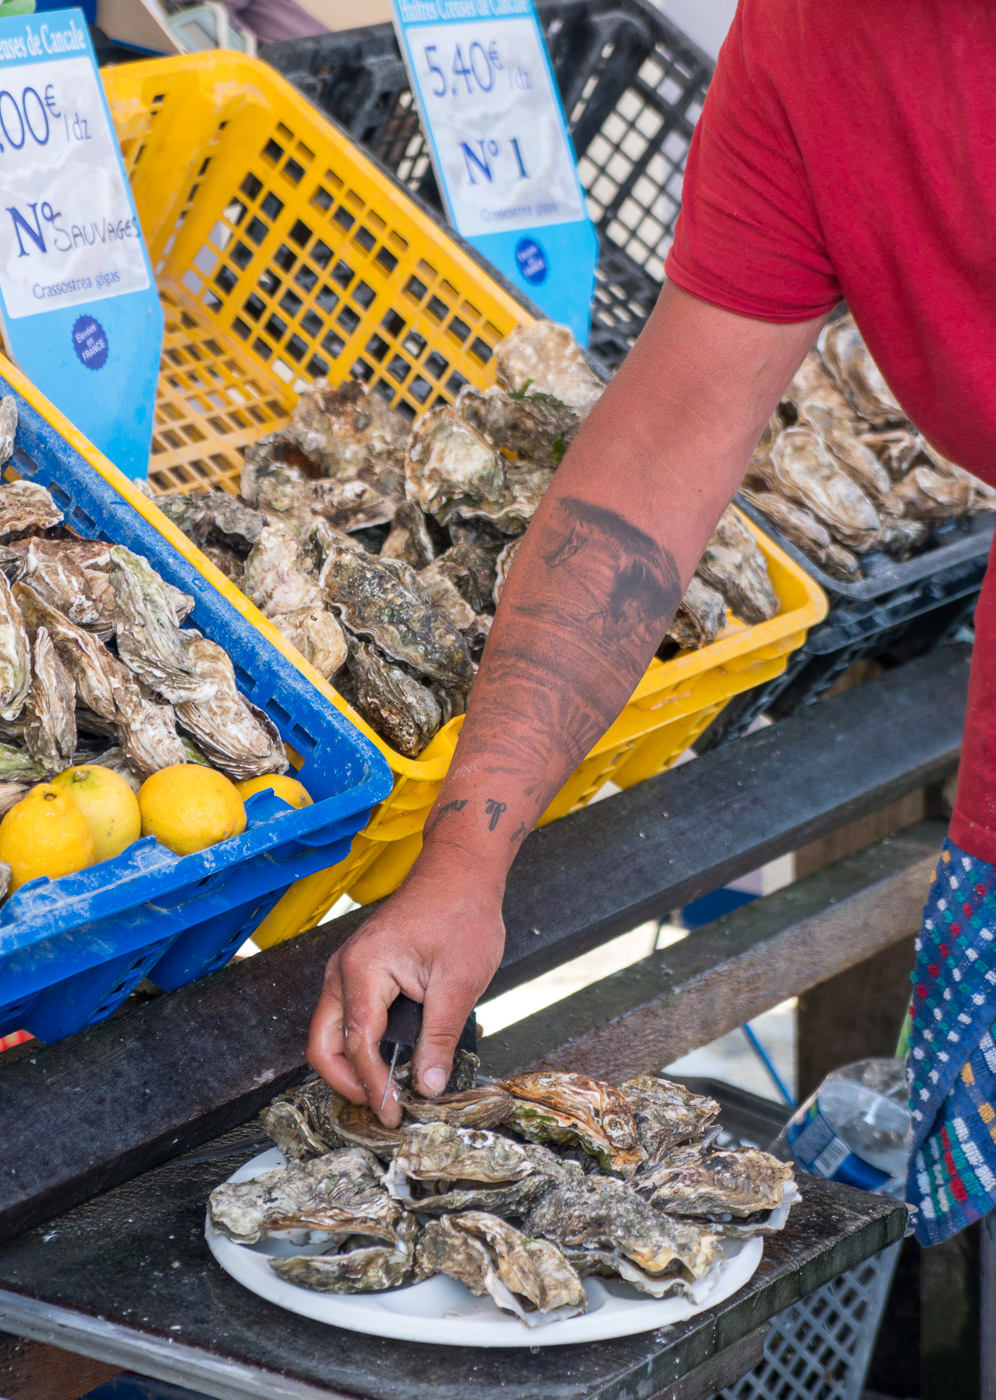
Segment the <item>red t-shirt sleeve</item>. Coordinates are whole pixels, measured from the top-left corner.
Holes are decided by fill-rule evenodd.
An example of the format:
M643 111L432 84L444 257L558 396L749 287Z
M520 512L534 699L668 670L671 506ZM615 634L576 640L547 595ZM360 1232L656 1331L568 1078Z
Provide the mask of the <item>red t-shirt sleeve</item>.
M799 151L778 95L779 83L805 82L806 55L800 53L792 33L799 0L742 0L724 46L690 148L683 185L682 208L666 263L667 279L696 296L746 317L776 322L799 322L824 314L841 300L841 291L827 252Z

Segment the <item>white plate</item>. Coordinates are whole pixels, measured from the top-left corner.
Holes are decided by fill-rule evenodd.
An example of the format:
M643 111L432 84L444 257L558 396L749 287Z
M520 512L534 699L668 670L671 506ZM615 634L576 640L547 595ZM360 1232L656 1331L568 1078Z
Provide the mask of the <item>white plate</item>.
M252 1292L294 1313L350 1330L405 1341L479 1347L532 1347L593 1342L661 1328L684 1320L727 1299L749 1281L762 1259L763 1238L726 1242L727 1256L716 1273L694 1285L695 1302L679 1297L654 1300L618 1280L591 1277L583 1281L589 1304L586 1314L529 1327L496 1306L489 1296L475 1297L461 1284L444 1275L388 1292L346 1295L326 1294L296 1286L280 1278L268 1267L271 1256L321 1252L321 1245L305 1249L282 1240L263 1240L252 1246L240 1245L214 1230L208 1214L204 1231L210 1250L223 1269ZM249 1180L287 1161L275 1147L253 1158L228 1179L235 1183Z

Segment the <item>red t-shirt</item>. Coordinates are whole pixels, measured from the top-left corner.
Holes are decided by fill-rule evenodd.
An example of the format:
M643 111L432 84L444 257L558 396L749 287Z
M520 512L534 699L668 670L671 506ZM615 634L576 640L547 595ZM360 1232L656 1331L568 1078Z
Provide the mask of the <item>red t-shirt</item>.
M689 151L680 216L665 270L670 281L704 300L749 317L781 323L811 319L846 299L872 354L904 409L928 439L951 459L996 486L996 105L996 7L985 0L741 0ZM996 586L990 569L976 616L976 646L952 840L971 853L996 863Z

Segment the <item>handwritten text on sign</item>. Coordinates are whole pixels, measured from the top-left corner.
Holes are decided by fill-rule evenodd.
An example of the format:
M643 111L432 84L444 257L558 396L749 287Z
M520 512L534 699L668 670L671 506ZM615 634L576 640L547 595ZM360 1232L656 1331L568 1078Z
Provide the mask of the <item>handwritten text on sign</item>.
M150 287L146 259L99 92L97 75L88 56L19 66L3 74L0 103L0 282L8 315L14 319L57 307L68 307Z

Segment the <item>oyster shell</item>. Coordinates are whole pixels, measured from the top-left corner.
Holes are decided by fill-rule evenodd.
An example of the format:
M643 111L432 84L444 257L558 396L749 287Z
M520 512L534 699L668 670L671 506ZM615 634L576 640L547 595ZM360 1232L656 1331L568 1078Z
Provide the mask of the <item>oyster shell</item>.
M279 732L267 715L244 698L237 688L232 661L222 647L206 638L195 636L185 644L186 657L194 674L203 684L212 698L176 705L176 717L179 723L192 734L212 763L237 781L270 773L284 773L289 763Z
M525 326L520 326L496 346L494 358L498 383L508 392L550 395L577 411L583 419L606 387L592 371L568 328L548 321L537 321Z
M847 547L861 551L871 546L880 527L880 517L869 497L836 463L827 449L820 435L808 427L785 429L773 445L766 465L753 466L769 488L808 509L827 526L836 538Z
M416 1250L415 1278L420 1281L442 1272L464 1284L475 1295L489 1294L499 1307L513 1312L528 1325L585 1312L587 1301L580 1279L557 1248L548 1241L529 1239L497 1216L483 1211L470 1211L463 1215L433 1221L427 1226Z
M784 394L784 400L791 404L799 411L806 402L815 402L825 406L844 430L853 430L858 421L851 403L839 388L817 349L813 348L806 357ZM767 444L768 448L783 425L778 422Z
M458 542L437 557L433 564L434 571L449 580L477 615L493 608L493 595L496 579L496 556L478 544L466 540Z
M594 1275L604 1277L617 1277L630 1284L639 1291L658 1299L670 1296L682 1296L693 1302L695 1295L689 1284L681 1274L674 1273L655 1276L638 1267L635 1263L617 1251L592 1247L579 1247L573 1248L564 1246L563 1254L581 1279Z
M578 411L548 393L509 393L497 384L482 392L468 384L463 386L454 406L456 412L497 448L540 466L556 468L580 427L581 416Z
M139 706L142 698L138 686L127 669L96 636L70 622L55 608L46 603L30 585L16 582L12 591L29 635L34 637L41 626L47 629L60 660L74 680L77 692L77 710L89 710L106 726L116 726L127 720ZM87 727L81 718L80 727Z
M519 1142L483 1129L460 1128L444 1121L403 1125L401 1139L384 1179L390 1193L413 1209L432 1214L479 1208L508 1215L521 1215L554 1186L581 1177L578 1165L563 1162L541 1145Z
M721 1110L718 1102L706 1096L696 1095L682 1085L660 1077L639 1074L621 1085L619 1091L633 1114L641 1142L651 1163L677 1144L702 1136L715 1122Z
M721 629L726 625L726 602L722 595L695 575L691 580L666 634L684 649L699 649L713 642Z
M513 1098L495 1083L450 1093L445 1093L434 1099L426 1099L406 1089L400 1092L400 1101L407 1117L417 1123L443 1122L455 1128L493 1129L500 1125L510 1114L514 1105Z
M671 1215L690 1216L724 1216L745 1217L759 1211L771 1210L780 1205L785 1185L793 1179L793 1166L751 1146L724 1151L704 1142L674 1148L660 1161L640 1174L633 1184L638 1191L654 1193L649 1198L652 1204Z
M451 515L464 519L480 517L488 521L505 534L517 536L524 532L552 481L554 473L552 469L528 464L508 468L505 488L501 502L497 506L487 501L477 505L456 505Z
M319 378L302 392L294 409L287 434L324 477L346 480L363 479L384 489L394 484L399 498L403 498L403 468L408 425L359 380L349 380L339 386L332 386L327 379Z
M538 1071L498 1081L516 1100L515 1108L507 1122L529 1140L578 1144L598 1160L604 1170L623 1176L632 1175L646 1160L635 1120L626 1100L618 1090L581 1074Z
M139 680L172 704L197 703L212 700L218 689L213 675L196 671L180 634L175 609L162 580L145 559L116 544L111 550L111 583L115 596L115 632L120 658Z
M493 601L496 608L498 604L505 584L509 569L521 542L521 536L511 541L499 554L496 563L496 574L493 592Z
M243 589L247 596L265 615L272 617L322 605L322 593L316 582L301 567L299 544L279 525L266 527L260 534L245 563Z
M203 551L208 559L219 569L221 573L241 591L244 591L244 579L245 569L244 560L233 550L224 546L204 545Z
M404 1212L382 1186L382 1173L374 1155L361 1148L344 1148L310 1160L291 1162L243 1183L224 1183L210 1192L209 1209L214 1229L241 1244L252 1244L263 1238L286 1238L297 1244L317 1243L327 1238L342 1239L352 1235L365 1235L397 1242L396 1224Z
M929 466L916 466L894 487L893 496L905 515L915 520L937 520L970 514L973 504L974 491L972 479L965 473L961 478L944 475Z
M285 638L327 679L331 679L347 660L348 646L342 627L332 613L320 602L312 606L305 606L286 613L274 613L271 620Z
M406 500L395 509L390 533L380 552L380 558L398 559L417 571L424 569L435 557L435 548L427 527L424 513L416 502Z
M809 400L800 405L798 419L800 426L809 426L819 433L837 465L866 493L875 506L881 509L888 501L891 489L891 480L889 474L873 452L848 430L842 428L832 412L821 404Z
M409 441L405 467L407 497L444 525L455 515L482 514L482 506L500 509L505 498L505 470L502 459L486 439L447 405L440 405L416 420Z
M398 560L383 560L332 547L321 571L321 584L326 600L333 605L350 631L372 639L389 658L404 663L447 686L469 687L475 671L465 642L459 632L439 610L433 607L416 574Z
M148 775L165 767L185 763L186 756L183 744L176 732L174 710L167 704L159 704L140 695L135 706L117 726L117 734L125 761L136 773Z
M381 493L373 486L363 481L349 481L323 480L311 484L313 508L335 528L344 532L360 530L373 526L389 523L392 519L397 503Z
M476 615L473 608L461 595L452 581L440 569L436 561L419 572L419 579L434 606L445 615L454 626L463 634L470 628L474 627Z
M368 1235L350 1237L337 1252L271 1258L270 1266L279 1277L298 1286L326 1293L367 1293L396 1288L409 1281L412 1272L415 1247L421 1230L414 1216L404 1215L397 1221L394 1231L396 1238L394 1244L370 1245Z
M354 688L353 705L363 718L397 750L409 757L416 757L438 730L443 722L442 709L434 692L409 675L401 666L391 664L374 645L351 636L349 644L349 672Z
M5 720L15 720L22 709L31 684L31 661L29 637L16 598L5 576L0 575L0 716Z
M6 780L0 782L0 817L6 814L30 789L28 783ZM8 886L11 876L2 871L0 871ZM4 888L1 898L6 894L6 888ZM0 866L7 864L0 861ZM8 865L7 870L11 870Z
M848 315L828 325L822 333L820 348L825 362L839 387L859 414L875 427L883 427L889 423L906 421L906 414L895 398L868 350L852 316Z
M751 531L746 527L733 507L727 507L707 545L696 571L699 577L721 593L736 616L743 622L755 624L777 616L780 605L769 576L766 562Z
M12 395L6 395L0 401L0 465L5 464L13 454L18 423L18 411L16 398Z
M824 565L828 573L843 581L855 581L861 577L861 569L859 561L853 553L835 541L832 541L828 548Z
M590 1174L577 1182L554 1188L542 1198L526 1218L523 1227L527 1233L552 1239L563 1247L590 1247L617 1251L653 1276L675 1271L678 1264L691 1279L702 1279L723 1256L721 1234L704 1226L674 1220L644 1200L625 1183Z
M327 1121L332 1130L347 1142L366 1149L380 1156L390 1156L401 1142L401 1130L388 1128L383 1125L372 1110L367 1105L353 1105L339 1094L335 1094L331 1106L327 1112Z
M87 578L72 552L62 547L62 542L31 538L22 557L22 565L19 577L34 588L48 603L62 612L73 622L90 630L96 630L102 621L101 610L94 596Z
M47 629L41 626L35 634L33 648L33 677L26 703L26 723L24 742L29 754L48 775L58 773L72 763L77 741L75 714L75 685L71 676L59 660Z
M891 480L896 481L901 480L923 447L923 442L919 435L914 432L903 429L893 429L880 432L860 432L859 439L862 444L875 454L886 470Z
M904 560L929 537L930 528L925 522L884 513L878 543L880 548L897 560Z
M274 465L264 471L260 471L256 480L254 505L265 514L270 524L277 525L296 539L309 527L314 517L315 499L312 484L297 467L288 465ZM243 473L243 491L245 494L246 469ZM245 462L248 468L250 457L248 449Z
M748 488L740 488L744 499L761 511L784 533L786 537L818 564L823 564L831 539L829 531L810 511L775 492L767 491L755 491Z
M264 1130L290 1161L305 1159L321 1156L346 1146L345 1140L331 1127L329 1116L334 1101L334 1091L322 1079L316 1079L307 1084L279 1095L259 1113Z
M64 517L48 490L39 484L24 480L18 480L8 484L0 485L0 539L5 539L31 531L42 531L61 523Z
M0 742L0 783L20 785L20 781L31 783L44 776L44 769L22 750Z

